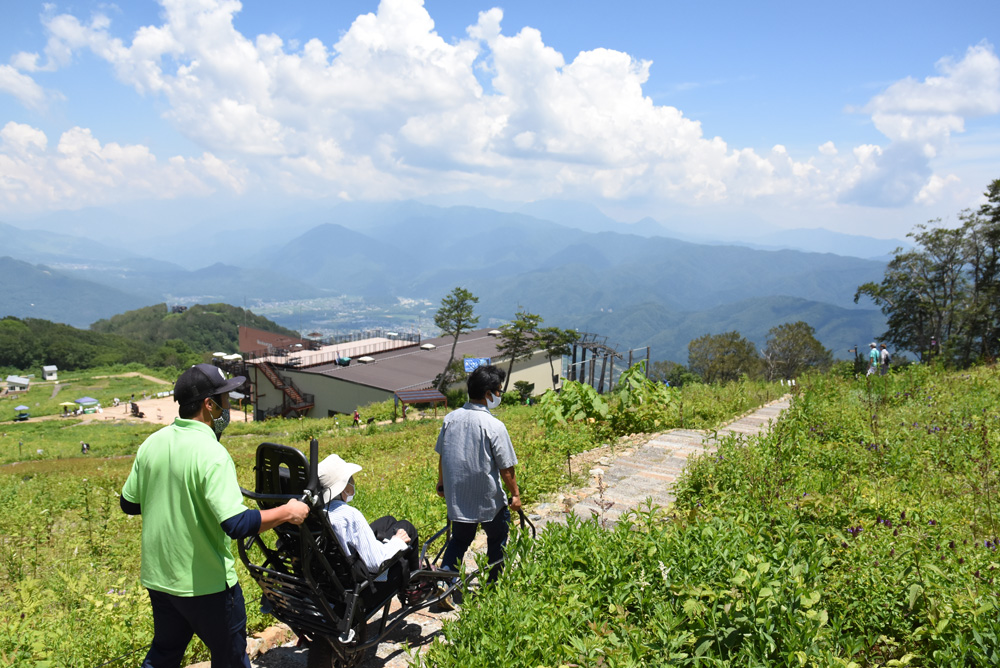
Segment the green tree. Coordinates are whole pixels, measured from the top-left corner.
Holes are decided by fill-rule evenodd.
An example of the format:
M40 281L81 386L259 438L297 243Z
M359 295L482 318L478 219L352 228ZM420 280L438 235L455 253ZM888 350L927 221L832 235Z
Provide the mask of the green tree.
M465 393L464 384L468 376L464 369L464 364L463 360L454 360L447 369L438 374L433 380L432 385L436 388L441 387L445 388L440 391L447 396L450 396L449 386L456 386L456 391ZM459 405L465 404L463 400Z
M759 373L760 359L753 343L744 338L736 331L715 335L707 334L691 341L688 347L689 369L703 378L706 383L736 380L743 374L753 377Z
M524 380L521 380L514 383L516 393L518 393L520 402L525 403L533 394L535 386L534 384Z
M554 369L554 359L569 355L571 351L571 347L579 338L579 333L574 330L566 330L556 327L546 327L538 330L538 334L536 338L538 346L544 350L550 365L553 389L557 387L558 379Z
M474 315L474 305L480 300L469 291L459 286L454 288L451 292L442 299L441 306L434 317L435 324L444 334L454 337L449 358L443 371L438 377L437 390L441 391L450 384L452 375L450 372L454 358L457 342L461 334L472 330L479 322L479 317Z
M832 351L827 349L816 339L813 327L802 321L787 323L772 328L769 332L766 347L763 355L764 371L768 380L795 378L808 368L826 370L832 365L833 359Z
M697 375L688 370L684 365L668 360L653 362L649 376L653 380L669 383L673 387L680 387L689 383L700 383L702 379Z
M37 348L36 340L28 324L13 316L7 316L0 320L0 367L10 367L15 369L24 370L41 362Z
M198 363L202 361L201 356L190 349L190 348L183 340L177 339L170 339L158 348L153 358L155 366L164 367L173 367L181 370Z
M976 360L994 357L998 352L1000 329L1000 179L991 183L986 193L987 201L978 211L965 210L958 216L962 226L952 229L920 225L909 235L917 246L907 251L898 248L880 283L869 282L858 287L855 302L863 295L870 297L886 316L889 329L880 338L897 348L917 353L940 352L946 361L961 366L966 366Z
M537 348L536 338L542 318L538 315L530 313L524 310L519 310L515 315L515 320L502 326L500 330L499 342L497 346L497 350L500 356L509 358L507 374L503 391L506 392L511 382L511 376L515 362L522 359L530 359Z

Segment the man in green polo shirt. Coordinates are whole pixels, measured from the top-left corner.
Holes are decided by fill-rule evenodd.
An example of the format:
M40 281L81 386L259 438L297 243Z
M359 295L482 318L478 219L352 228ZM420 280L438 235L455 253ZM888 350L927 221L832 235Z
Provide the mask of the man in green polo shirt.
M148 437L139 449L120 498L123 512L143 515L141 581L149 592L153 611L154 638L142 668L173 668L179 666L189 641L196 633L211 652L212 668L251 667L246 652L246 610L229 542L265 531L285 522L301 524L308 514L309 506L297 500L266 511L245 508L232 458L218 440L229 421L229 393L247 380L242 375L227 381L221 370L210 364L198 364L185 371L174 386L174 398L179 404L179 419Z

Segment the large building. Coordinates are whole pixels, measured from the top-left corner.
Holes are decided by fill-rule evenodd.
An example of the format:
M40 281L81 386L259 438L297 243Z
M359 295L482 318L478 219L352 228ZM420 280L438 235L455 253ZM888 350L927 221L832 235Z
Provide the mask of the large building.
M362 340L310 350L294 341L290 349L244 354L254 393L253 401L257 419L273 416L328 417L339 413L348 414L366 404L392 399L400 392L431 388L435 377L442 372L451 352L452 336L418 341L403 341L390 338ZM498 330L481 329L459 336L454 355L456 360L486 358L506 371L510 362L497 355ZM561 359L552 359L552 368L544 351L538 351L531 359L518 361L514 366L509 387L521 380L534 384L536 394L552 387L553 375L561 376Z

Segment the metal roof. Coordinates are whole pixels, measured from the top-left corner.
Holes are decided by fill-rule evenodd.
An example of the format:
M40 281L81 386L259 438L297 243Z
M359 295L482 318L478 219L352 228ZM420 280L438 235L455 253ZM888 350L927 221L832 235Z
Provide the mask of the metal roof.
M453 337L441 337L423 341L436 345L433 350L411 347L406 349L370 354L375 363L355 364L345 367L332 364L299 369L302 373L315 373L349 382L393 392L400 390L427 388L431 386L435 377L442 372L450 354ZM460 360L466 357L492 358L495 362L498 358L496 347L499 340L494 336L489 336L487 328L460 335L455 350L455 359Z
M401 402L405 404L430 403L439 403L446 402L447 398L441 393L434 389L422 389L418 390L400 390L395 393L395 397Z

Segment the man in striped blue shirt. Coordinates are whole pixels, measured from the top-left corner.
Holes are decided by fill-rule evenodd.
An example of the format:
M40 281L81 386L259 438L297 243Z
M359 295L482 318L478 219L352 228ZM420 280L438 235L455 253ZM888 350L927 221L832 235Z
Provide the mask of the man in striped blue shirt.
M499 406L505 372L492 365L477 367L470 375L467 382L469 402L444 418L435 449L439 456L438 494L445 498L451 525L451 537L442 559L443 567L456 572L481 523L487 536L487 555L491 564L500 560L508 537L510 516L504 486L511 497L510 508L516 511L522 507L515 475L516 456L506 426L489 411ZM491 569L488 581L492 582L499 576L500 565Z

